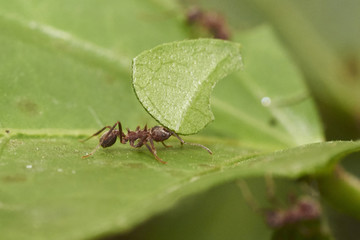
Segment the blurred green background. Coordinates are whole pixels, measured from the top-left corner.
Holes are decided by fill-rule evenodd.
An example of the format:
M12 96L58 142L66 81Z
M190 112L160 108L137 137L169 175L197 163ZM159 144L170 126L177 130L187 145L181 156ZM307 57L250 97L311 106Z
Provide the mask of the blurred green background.
M206 11L219 13L226 20L230 27L232 37L238 33L249 31L259 25L270 24L278 34L278 37L301 69L309 89L316 101L323 125L327 140L359 139L360 131L360 2L356 0L348 0L342 1L334 0L302 1L294 0L290 1L234 0L217 1L213 0L180 0L185 12L194 7L198 7ZM188 231L191 239L270 239L270 230L263 223L261 218L249 209L236 188L235 183L217 187L205 193L186 200L176 209L156 217L127 235L123 239L129 238L140 239L147 235L160 237L165 233L175 232L179 239ZM359 232L358 227L359 221L344 215L325 204L326 214L333 233L336 239L357 239ZM356 176L360 176L360 167L359 154L353 154L344 160L343 164L347 170ZM250 186L258 194L257 198L262 200L265 206L264 186L260 179L250 181ZM280 185L281 193L287 193L290 189Z
M360 0L277 1L255 0L231 0L175 1L159 0L123 1L124 8L116 1L101 1L103 8L94 8L100 1L2 1L0 3L1 22L0 29L7 37L0 36L0 41L14 48L3 48L0 57L0 81L12 75L13 82L1 82L0 92L2 96L0 102L2 109L0 127L31 129L42 128L67 129L71 121L71 128L88 129L100 126L108 119L116 120L120 117L131 128L142 122L152 123L151 119L138 103L136 97L127 93L131 87L130 81L124 85L123 79L130 79L130 64L133 57L145 50L165 42L212 35L205 29L188 25L187 18L190 9L197 7L205 11L218 13L228 25L230 40L261 25L268 25L273 28L282 44L301 71L309 91L316 101L327 140L359 140L360 131ZM99 239L271 239L271 229L267 227L262 218L249 207L235 183L228 183L183 200L175 208L154 217L124 235L113 234L97 237ZM48 29L37 28L36 24L28 23L37 31L48 31L59 39L46 46L24 46L17 38L25 39L36 43L42 36L17 30L23 25L21 19L33 20L74 34L74 46L63 45L62 40L67 38L66 34ZM330 208L326 208L332 230L338 239L357 239L360 233L356 227L359 222ZM56 79L56 85L43 82L38 86L32 86L32 81L38 78L37 72L28 75L29 79L19 88L17 80L24 78L22 71L31 72L35 65L37 69L46 68L45 79ZM250 179L248 185L261 205L268 206L264 179ZM278 179L276 188L280 198L285 199L290 192L302 192L300 184ZM343 163L347 170L355 175L360 176L359 154L352 154ZM79 97L76 102L66 101L68 94L77 94L87 90L93 96L92 105L97 110L88 107L88 99ZM207 136L216 132L229 138L229 132L219 133L221 126L215 125L201 133ZM105 49L110 50L105 57L98 55L87 56L87 47L94 52ZM7 97L7 92L14 92L21 97L12 102ZM36 98L29 101L29 89L38 91ZM64 60L58 48L75 58ZM56 68L58 62L66 70L61 77ZM50 103L43 109L35 104L36 101ZM103 107L104 103L112 105L113 112ZM48 109L56 109L52 115L44 118L43 114L52 114ZM78 82L79 77L88 79L88 83ZM73 59L83 59L88 64L81 64ZM106 71L96 67L100 63ZM7 55L16 56L8 60ZM67 104L56 104L60 100ZM47 94L39 94L45 89ZM18 113L10 109L19 109ZM83 39L89 40L84 45ZM79 43L84 48L77 48ZM18 65L19 58L23 64ZM51 98L55 95L61 99Z

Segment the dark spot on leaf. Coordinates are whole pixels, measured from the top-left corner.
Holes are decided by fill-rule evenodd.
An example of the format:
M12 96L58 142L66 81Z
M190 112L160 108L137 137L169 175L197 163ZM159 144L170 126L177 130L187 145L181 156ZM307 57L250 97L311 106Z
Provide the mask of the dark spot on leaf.
M5 130L5 131L8 135L10 132L10 130Z
M11 183L22 182L26 181L26 177L23 175L9 175L7 176L6 176L2 178L3 182Z
M356 57L358 56L349 56L345 61L347 69L350 74L355 77L359 76L360 71L359 66L360 66L359 62L360 60Z
M22 99L18 101L17 105L20 110L26 114L32 116L40 114L38 105L32 101L28 99Z
M275 118L271 118L268 122L269 125L272 126L276 126L278 123L276 119Z

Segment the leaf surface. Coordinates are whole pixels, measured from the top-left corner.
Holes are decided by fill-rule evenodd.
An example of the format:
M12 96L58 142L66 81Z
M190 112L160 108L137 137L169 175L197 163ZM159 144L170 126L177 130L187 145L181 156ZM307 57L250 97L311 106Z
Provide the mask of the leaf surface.
M158 148L158 153L165 159L169 160L167 165L161 165L153 159L150 153L144 150L134 150L125 146L98 152L96 157L84 160L79 157L88 147L76 142L76 137L59 137L25 138L16 135L11 137L3 137L1 142L6 141L6 147L2 150L0 182L1 198L0 219L2 236L7 239L83 239L126 230L139 223L153 214L173 206L182 197L207 189L212 186L243 177L261 176L265 173L290 178L296 178L309 174L320 174L326 169L330 168L341 156L360 149L360 142L338 142L313 144L302 147L260 155L252 150L220 143L212 143L208 140L203 141L217 153L211 157L207 152L188 146L182 148L172 141L173 149ZM14 231L20 227L22 231Z
M284 177L295 178L308 174L317 174L328 170L340 156L359 149L359 142L320 143L301 147L296 146L322 141L321 127L311 97L287 105L289 99L307 92L299 72L273 34L270 28L264 27L236 36L236 40L242 43L245 62L244 71L229 76L218 84L214 91L211 101L216 120L196 136L184 137L185 141L200 143L210 148L215 154L210 156L204 149L186 145L181 147L176 139L168 142L174 147L167 149L156 145L159 156L169 163L164 165L157 162L146 148L136 149L117 143L114 147L100 150L92 157L84 160L80 158L98 144L96 138L82 145L78 140L87 137L102 127L120 120L124 127L134 128L147 123L151 126L154 122L142 108L131 89L130 60L141 52L163 43L177 41L187 38L183 23L178 17L181 11L165 1L112 1L107 4L97 1L27 1L15 0L0 3L0 25L2 32L0 36L0 83L0 231L3 239L89 239L115 232L121 233L173 206L184 197L240 177L260 176L267 172ZM268 108L260 102L267 95L273 102ZM176 12L169 17L169 8Z

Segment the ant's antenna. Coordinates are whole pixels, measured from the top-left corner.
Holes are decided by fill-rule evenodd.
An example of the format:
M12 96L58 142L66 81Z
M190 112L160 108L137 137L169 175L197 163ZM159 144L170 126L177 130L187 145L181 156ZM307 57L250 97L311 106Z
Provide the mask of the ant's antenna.
M92 135L85 139L81 140L78 141L83 142L84 142L92 138L93 137L98 135L102 132L107 128L111 129L111 127L110 126L106 126L104 127Z
M208 148L200 144L196 143L190 143L186 142L175 133L176 132L170 131L171 134L180 140L181 144L184 144L196 146L200 147L204 149L208 152L210 153L208 154L213 154L211 150Z
M211 150L208 148L200 144L194 143L183 142L185 143L183 144L193 145L194 146L198 146L204 149L210 153L208 154L213 154Z

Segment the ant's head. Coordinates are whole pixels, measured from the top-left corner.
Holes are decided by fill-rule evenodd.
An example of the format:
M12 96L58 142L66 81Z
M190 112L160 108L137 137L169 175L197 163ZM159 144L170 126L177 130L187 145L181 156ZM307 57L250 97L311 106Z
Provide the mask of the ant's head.
M156 126L151 129L151 136L153 140L157 142L161 142L167 140L172 134L169 130L161 126Z

